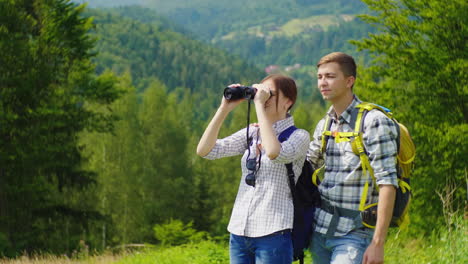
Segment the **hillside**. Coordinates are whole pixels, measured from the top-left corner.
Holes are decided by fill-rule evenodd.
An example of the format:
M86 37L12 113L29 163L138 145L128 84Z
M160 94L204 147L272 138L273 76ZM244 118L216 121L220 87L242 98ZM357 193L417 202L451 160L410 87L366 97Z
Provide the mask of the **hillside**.
M305 65L313 65L322 55L332 51L340 50L351 54L357 57L364 57L367 61L365 53L357 53L355 47L348 43L349 40L361 39L376 30L355 17L358 14L367 12L367 9L360 0L332 0L325 4L321 1L314 0L290 1L284 0L274 1L270 0L260 1L192 0L194 1L178 0L171 1L163 0L143 0L137 2L152 9L137 7L121 7L114 10L120 15L146 23L164 24L172 30L194 39L211 44L230 53L238 56L262 69L268 67L279 65L280 69L297 70L293 66L298 64ZM94 1L92 5L104 5L109 1L100 0ZM129 4L134 2L128 1L119 1Z
M364 12L364 5L358 0L333 0L325 2L320 0L267 0L257 1L241 0L237 1L221 0L176 0L172 1L160 0L145 0L144 5L151 7L157 12L165 15L174 21L186 27L204 38L211 39L215 37L223 36L233 31L238 32L243 31L251 27L262 25L269 25L280 27L295 19L301 18L306 18L319 15L355 14Z
M92 9L88 11L88 15L93 16L96 29L94 33L98 40L95 49L98 55L95 60L99 74L106 69L111 69L118 74L129 72L132 78L139 89L143 89L147 80L152 78L156 78L163 82L170 90L180 87L188 88L194 93L205 94L216 88L220 89L223 85L244 80L252 81L262 77L261 71L237 57L230 55L223 51L173 31L170 25L163 22L157 23L155 19L149 24L120 16L118 10L100 10ZM144 18L143 14L140 18Z
M94 0L89 2L90 7L116 7L128 5L139 5L152 8L157 13L166 16L171 20L185 27L191 31L199 35L200 39L210 40L216 37L221 37L232 32L241 32L249 28L264 25L270 25L274 27L281 27L289 23L293 23L297 19L309 19L313 17L319 18L325 15L332 15L336 17L343 14L352 15L366 12L367 8L360 0L332 0L325 2L318 0L264 0L260 1L240 0L236 1L224 0L122 0L115 1L104 0ZM326 25L328 21L324 21L318 24ZM85 0L75 0L75 2L85 2Z
M140 91L144 90L152 77L159 79L172 90L178 87L185 87L199 96L206 94L223 84L247 80L246 84L259 79L267 73L280 72L290 75L295 78L300 88L301 101L321 102L320 95L314 88L316 81L313 74L315 61L322 55L335 50L341 50L358 57L364 55L356 53L355 48L348 43L348 39L360 39L373 29L350 15L323 15L293 19L280 27L275 27L269 24L256 26L241 32L232 32L223 37L210 40L200 40L198 33L192 32L168 18L158 14L151 9L135 6L128 6L108 9L90 9L89 13L95 16L96 32L99 40L96 48L97 54L98 73L108 68L119 74L129 71L134 83ZM218 101L213 98L206 102L213 107Z

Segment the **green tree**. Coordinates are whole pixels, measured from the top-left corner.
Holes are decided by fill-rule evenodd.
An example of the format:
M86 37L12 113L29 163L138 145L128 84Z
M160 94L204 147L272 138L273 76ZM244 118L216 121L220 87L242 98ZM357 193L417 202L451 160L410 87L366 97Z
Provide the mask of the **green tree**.
M142 177L146 183L144 187L147 193L147 206L148 217L153 223L161 223L170 218L180 219L185 222L189 222L193 213L191 207L194 191L190 160L191 154L187 148L190 141L190 122L191 114L186 112L176 93L167 94L167 88L160 82L154 81L148 89L144 92L139 119L142 125L142 152L144 156L141 162L144 169Z
M114 102L110 108L118 119L114 124L113 133L90 132L81 134L81 142L89 146L86 150L86 154L89 158L88 166L90 170L94 171L98 174L96 196L100 212L109 218L96 227L102 234L99 240L99 247L105 248L106 245L111 244L135 242L141 242L144 225L144 211L141 207L141 188L144 184L138 176L142 174L142 168L139 164L142 158L141 151L141 144L140 123L138 119L139 104L136 89L131 83L130 74L124 74L120 79L117 86L120 90L125 91L125 95Z
M373 66L360 72L363 80L357 86L358 94L365 94L365 100L372 100L393 107L398 119L408 125L417 147L416 168L412 182L414 187L413 220L419 230L431 231L435 223L440 223L443 218L442 206L437 193L442 193L446 186L454 186L452 210L462 209L466 204L466 158L468 154L468 123L467 99L468 91L468 58L466 37L468 33L468 2L461 0L446 1L428 0L388 0L382 1L362 0L376 13L362 16L364 20L376 26L379 31L375 34L370 34L369 38L354 42L360 49L370 50L374 57Z
M114 77L108 74L98 77L94 74L94 67L91 61L94 42L87 33L92 26L91 20L81 16L84 6L77 6L65 0L38 0L34 1L20 0L1 0L0 7L0 94L0 232L8 244L0 254L11 255L16 252L37 250L64 251L77 244L85 235L89 219L99 219L100 215L90 206L72 199L78 191L95 182L95 173L81 169L85 160L80 151L83 146L78 145L78 133L86 129L106 131L111 128L112 116L101 111L94 111L88 107L91 103L104 106L116 99L120 93L114 88Z

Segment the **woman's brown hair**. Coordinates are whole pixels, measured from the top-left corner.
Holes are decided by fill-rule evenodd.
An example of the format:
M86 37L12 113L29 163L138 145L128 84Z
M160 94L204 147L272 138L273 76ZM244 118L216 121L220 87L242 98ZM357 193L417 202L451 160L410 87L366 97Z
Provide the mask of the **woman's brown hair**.
M297 98L297 87L295 81L291 78L290 77L279 74L271 74L273 75L269 75L262 80L261 83L266 82L264 81L271 80L274 84L278 91L277 92L281 91L284 96L292 101L291 105L288 109L288 111L292 108ZM279 95L276 98L276 106L278 106Z

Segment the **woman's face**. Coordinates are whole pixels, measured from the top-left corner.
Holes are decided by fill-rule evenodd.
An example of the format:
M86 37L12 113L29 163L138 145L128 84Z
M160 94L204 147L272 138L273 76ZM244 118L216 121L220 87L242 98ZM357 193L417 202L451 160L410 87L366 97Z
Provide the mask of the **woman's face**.
M265 81L261 84L263 84L270 88L271 91L273 95L265 102L265 107L267 114L271 117L277 117L278 120L285 118L288 109L291 104L291 101L287 98L284 95L275 85L274 81L269 79ZM278 98L278 104L275 103Z

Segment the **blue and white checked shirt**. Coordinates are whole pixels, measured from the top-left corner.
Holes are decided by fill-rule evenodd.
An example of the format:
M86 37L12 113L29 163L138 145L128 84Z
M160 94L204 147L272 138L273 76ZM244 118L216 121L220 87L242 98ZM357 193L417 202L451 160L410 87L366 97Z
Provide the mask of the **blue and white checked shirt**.
M317 169L325 162L325 173L323 181L319 184L319 190L323 199L329 202L334 206L358 211L362 191L366 181L367 177L363 178L360 159L352 150L350 142L336 143L333 137L329 137L326 153L321 154L321 139L324 128L325 118L323 118L316 127L308 152L308 158ZM363 141L368 154L370 163L374 171L377 185L393 185L397 187L396 157L397 153L397 127L395 123L378 110L371 110L365 118L364 123ZM331 131L348 132L354 131L350 125L351 112L361 101L356 97L338 119L332 106L327 114L332 119ZM315 231L326 235L332 216L333 215L319 208L315 214L316 225ZM356 228L353 219L340 216L334 236L342 236ZM369 192L367 204L378 202L378 192L370 178Z
M295 175L297 180L301 172L310 141L310 136L308 132L302 129L297 129L290 135L289 139L281 143L281 149L279 155L274 160L270 160L262 148L261 165L256 176L256 183L255 187L250 186L245 183L245 176L251 172L246 167L247 150L246 135L246 127L228 137L216 140L216 145L205 158L213 159L244 154L241 160L242 174L237 195L228 227L229 232L239 236L256 237L263 236L286 229L293 229L293 203L285 164L292 162ZM256 138L260 128L250 125L249 134L253 139L253 143L250 147L250 158L254 158L256 154L256 146L261 143L261 137ZM281 132L294 124L293 118L291 116L277 122L272 126L278 137Z

